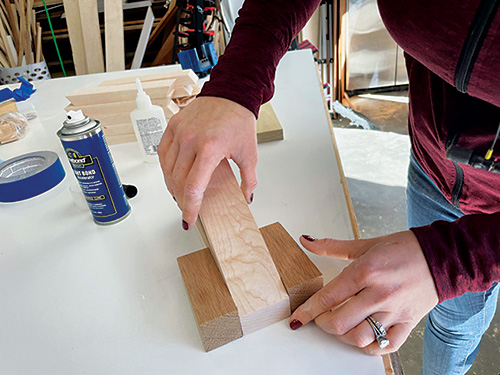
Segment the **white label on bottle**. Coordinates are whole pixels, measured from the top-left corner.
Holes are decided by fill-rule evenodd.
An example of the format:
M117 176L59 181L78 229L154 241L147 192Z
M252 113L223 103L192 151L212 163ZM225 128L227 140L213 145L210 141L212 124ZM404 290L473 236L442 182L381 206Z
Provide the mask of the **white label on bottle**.
M137 120L137 124L142 141L143 145L146 155L156 155L158 146L160 142L163 132L160 119L154 117L150 117L152 118L140 119Z

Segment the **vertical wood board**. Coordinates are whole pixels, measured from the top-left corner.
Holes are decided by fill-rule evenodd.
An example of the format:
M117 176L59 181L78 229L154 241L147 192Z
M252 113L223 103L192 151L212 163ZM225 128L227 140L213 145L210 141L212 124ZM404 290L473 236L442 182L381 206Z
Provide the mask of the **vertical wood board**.
M100 26L98 14L97 0L78 0L78 5L80 14L82 35L83 39L83 44L85 52L85 57L87 65L87 73L97 73L104 72L104 61L101 36Z
M207 352L235 340L243 336L237 310L225 282L218 269L209 249L205 249L180 257L177 260L200 335L202 343Z
M244 335L286 318L290 313L289 299L266 245L257 227L243 195L229 165L225 158L216 169L205 192L200 212L201 223L208 238L209 246L229 289L239 313Z
M105 33L106 72L125 70L124 32L123 23L123 0L104 0Z

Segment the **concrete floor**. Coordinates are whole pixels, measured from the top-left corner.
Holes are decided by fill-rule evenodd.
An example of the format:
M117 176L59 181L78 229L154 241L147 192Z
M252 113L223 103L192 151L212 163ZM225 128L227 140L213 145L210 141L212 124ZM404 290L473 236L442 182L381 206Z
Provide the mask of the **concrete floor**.
M367 182L348 178L352 198L362 237L371 237L385 234L391 232L406 229L404 225L406 221L405 210L405 194L403 188L394 188L390 190L385 189L378 194L378 202L366 201L365 196L373 196L373 189L378 188ZM350 99L355 110L365 116L379 127L381 131L388 131L407 135L407 123L408 109L407 104L388 101L355 97ZM499 338L500 326L500 311L498 311L489 329L484 336L475 362L468 374L477 375L495 375L500 373L500 342ZM399 351L403 368L406 375L419 375L421 370L423 334L425 323L423 319L414 330L407 341ZM394 218L390 221L401 223L399 228L391 227L382 229L386 232L375 232L371 230L373 220L380 220L381 214L381 208ZM349 120L335 120L334 127L349 127ZM404 97L407 92L398 92L389 95Z

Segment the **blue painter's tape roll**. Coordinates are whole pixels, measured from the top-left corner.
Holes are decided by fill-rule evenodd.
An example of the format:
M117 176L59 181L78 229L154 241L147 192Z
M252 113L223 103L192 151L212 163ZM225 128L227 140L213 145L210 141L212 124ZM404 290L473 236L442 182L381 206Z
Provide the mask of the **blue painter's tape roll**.
M47 191L59 184L65 178L65 171L57 154L51 151L40 151L21 155L10 159L0 164L0 202L16 202L34 197Z

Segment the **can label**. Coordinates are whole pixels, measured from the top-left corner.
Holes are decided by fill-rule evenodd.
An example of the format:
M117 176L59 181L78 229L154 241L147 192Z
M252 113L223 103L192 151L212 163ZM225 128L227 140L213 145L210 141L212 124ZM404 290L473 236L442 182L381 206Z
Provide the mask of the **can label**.
M78 140L69 141L65 140L61 140L67 156L75 175L78 180L91 212L96 222L104 224L115 222L129 213L130 209L107 144L107 143L101 130L94 135Z

